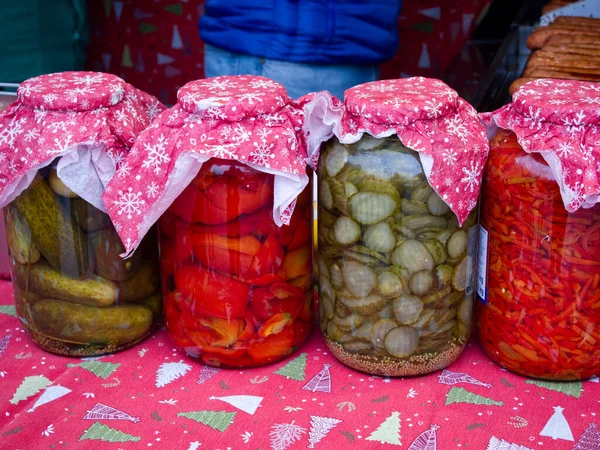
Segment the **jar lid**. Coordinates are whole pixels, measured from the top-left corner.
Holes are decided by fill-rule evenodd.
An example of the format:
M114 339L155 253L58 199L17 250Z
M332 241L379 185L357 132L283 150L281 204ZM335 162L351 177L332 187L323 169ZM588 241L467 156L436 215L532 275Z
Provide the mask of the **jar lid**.
M462 225L472 210L476 207L481 185L482 174L489 149L489 145L485 129L473 107L442 81L420 77L370 82L346 90L344 105L326 93L320 93L305 107L307 116L305 128L313 131L326 126L332 131L324 137L336 136L342 144L356 143L365 133L380 138L396 135L405 146L419 153L424 171L430 185L453 211ZM309 134L308 139L309 154L316 153L321 141Z
M112 74L92 72L62 72L38 76L25 81L19 87L17 91L18 100L23 106L50 111L72 111L81 112L93 110L100 108L113 106L123 100L126 84L122 79Z
M131 254L151 227L191 182L205 162L212 158L238 161L256 170L275 175L273 219L279 225L288 224L298 196L308 184L306 144L302 130L303 112L301 105L291 101L282 85L266 78L255 76L222 76L188 83L178 91L178 104L159 115L152 125L141 134L122 165L137 176L115 176L108 186L103 197L108 212L126 248L126 254Z
M267 114L275 112L290 101L285 88L280 84L267 78L256 76L242 76L236 77L223 76L189 82L178 91L177 96L179 105L187 112L193 114L212 114L217 118L232 121L238 121L246 117L256 117L262 114Z
M57 174L66 186L98 209L105 210L102 200L102 194L106 185L120 167L125 155L138 136L164 107L153 97L131 86L115 75L92 72L65 72L39 76L23 82L18 89L17 101L0 115L0 207L8 204L30 185L37 171L52 164L56 164Z
M600 85L596 83L571 80L539 79L523 85L514 95L511 103L492 113L482 114L483 119L490 128L497 127L513 131L523 149L529 153L540 153L548 164L559 186L564 205L567 211L573 212L582 207L591 207L600 201L600 167L598 163L600 159Z

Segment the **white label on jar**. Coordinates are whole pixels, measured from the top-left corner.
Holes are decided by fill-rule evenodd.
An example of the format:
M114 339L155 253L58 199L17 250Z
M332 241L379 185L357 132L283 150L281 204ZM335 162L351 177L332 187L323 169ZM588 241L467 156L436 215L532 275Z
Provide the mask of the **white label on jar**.
M468 229L467 257L466 266L466 279L465 296L472 296L474 291L474 282L475 266L477 246L478 226L477 225Z
M479 299L483 304L487 304L487 276L488 254L488 239L489 237L488 232L481 224L479 227L479 241L477 259L477 264L478 268L477 273L477 295Z

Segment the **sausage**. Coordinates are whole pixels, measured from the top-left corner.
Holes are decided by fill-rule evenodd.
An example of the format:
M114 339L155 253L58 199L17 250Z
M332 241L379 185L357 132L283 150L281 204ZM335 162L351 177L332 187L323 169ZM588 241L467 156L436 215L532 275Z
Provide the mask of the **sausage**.
M535 81L535 78L530 78L524 77L516 80L510 85L509 89L509 93L511 96L515 94L518 90L520 88L526 84L527 83L533 81Z
M566 79L586 81L600 81L600 72L587 69L571 68L557 68L549 66L539 66L531 68L525 70L524 76L534 78L549 78ZM584 71L590 71L587 73Z
M538 49L544 47L551 37L561 35L570 36L578 38L588 38L593 39L593 42L600 42L600 31L595 31L581 30L576 28L572 29L560 27L546 26L548 27L539 27L530 34L526 42L527 47L531 49Z

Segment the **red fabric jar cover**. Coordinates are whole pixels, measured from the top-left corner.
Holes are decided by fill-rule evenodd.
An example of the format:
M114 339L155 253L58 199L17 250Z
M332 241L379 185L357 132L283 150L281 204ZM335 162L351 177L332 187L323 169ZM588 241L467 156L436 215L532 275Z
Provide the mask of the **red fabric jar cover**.
M302 132L303 111L299 103L292 102L283 86L267 78L255 76L222 76L188 83L178 91L178 104L160 114L154 122L139 138L123 164L120 171L107 188L104 195L104 202L129 256L150 228L197 175L203 163L212 158L240 161L256 170L275 175L273 219L279 225L288 224L298 196L308 184L306 143ZM129 177L129 173L135 173L136 177Z
M539 153L549 165L552 174L559 186L564 205L567 211L573 212L581 207L588 208L600 201L600 184L598 175L600 168L600 85L589 82L545 79L539 79L523 85L514 95L511 103L492 113L487 113L482 115L491 132L496 126L514 132L520 144L527 153Z
M58 176L68 188L99 209L105 211L101 197L105 187L116 172L129 149L139 134L164 107L153 97L131 86L115 75L91 72L64 72L39 76L23 82L18 89L17 101L0 115L0 207L8 204L30 185L38 170L51 164L56 158L61 157L56 166Z
M444 83L438 80L417 77L412 78L371 82L354 87L346 91L344 104L324 93L318 93L305 107L306 120L305 125L309 150L318 157L318 149L323 141L336 136L341 143L348 144L356 142L366 133L378 138L397 135L403 145L419 153L422 165L429 183L456 215L461 225L476 206L480 190L482 173L488 155L489 145L485 130L475 109Z

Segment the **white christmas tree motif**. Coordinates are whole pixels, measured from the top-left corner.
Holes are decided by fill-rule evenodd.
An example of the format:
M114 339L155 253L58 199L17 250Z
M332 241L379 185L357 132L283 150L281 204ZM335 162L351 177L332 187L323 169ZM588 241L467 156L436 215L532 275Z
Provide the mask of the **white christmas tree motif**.
M331 376L329 368L332 366L329 364L325 364L322 370L310 380L307 384L302 387L303 390L307 390L313 392L318 392L331 393Z
M574 441L574 439L570 427L563 414L564 408L559 406L557 407L553 407L554 413L544 427L540 433L540 436L545 436L550 437L554 440L558 439Z
M14 149L14 144L17 136L24 132L22 127L25 122L25 118L17 119L15 116L7 126L0 130L0 145L6 144L12 149Z
M575 445L572 450L600 450L600 431L598 430L598 426L594 423L590 423Z
M140 421L139 417L134 417L124 412L103 404L98 402L92 409L87 411L87 413L82 419L95 420L127 420L136 423Z
M219 400L229 404L253 416L260 405L264 397L255 396L247 395L235 395L233 396L218 397L212 396L208 398L211 400Z
M147 158L142 162L142 167L147 168L153 168L153 172L158 175L161 171L161 166L169 162L171 159L166 150L168 140L165 136L161 134L158 139L152 144L145 143L144 148L147 153Z
M423 432L417 437L409 447L408 450L437 450L437 436L436 431L440 427L437 425L431 425L430 429Z
M314 416L311 415L311 425L309 433L309 443L308 448L313 449L317 443L321 442L324 437L334 428L341 422L341 420L333 418Z
M161 364L157 372L156 379L156 387L163 387L175 380L183 376L190 371L192 367L182 361L177 362L173 362L165 363Z
M73 79L73 83L76 85L84 85L89 88L92 84L100 84L104 82L104 76L101 74L93 74L95 75L75 76Z
M467 176L461 178L461 182L466 183L466 189L470 189L470 192L474 192L475 188L480 185L481 177L482 167L480 167L480 162L478 161L474 164L472 160L470 163L470 169L465 168L467 167L462 167L462 171Z
M5 352L12 337L12 336L13 335L9 334L0 339L0 356L1 358L4 352Z
M269 435L270 437L270 442L272 450L285 450L301 438L302 434L306 433L306 429L297 425L296 426L293 420L290 424L284 423L272 425L272 430Z
M115 205L119 208L118 215L125 215L128 219L132 218L134 214L141 214L141 206L145 204L145 200L141 198L142 193L140 192L134 193L130 186L126 192L118 191L119 198L115 201Z
M492 436L487 446L486 450L531 450L533 449L516 444L510 443L504 440L496 438L497 437Z
M399 412L393 412L379 427L366 438L366 440L392 444L401 446L400 435L401 425Z
M589 382L600 383L600 378L597 376L593 376L588 380Z
M427 117L430 118L435 118L439 117L442 113L442 106L443 106L441 102L436 102L435 99L433 100L428 100L425 102L427 106L422 107L427 113Z
M197 450L200 448L201 444L199 441L192 441L194 442L190 442L188 449L189 450Z
M467 383L482 386L491 389L492 385L488 383L483 383L467 374L454 372L448 370L444 370L438 377L438 382L442 384L450 385L454 385L460 383Z
M211 379L217 374L221 371L221 369L216 367L208 366L202 366L200 376L197 382L198 384L202 384Z
M37 400L31 409L28 410L29 413L33 412L36 409L41 406L64 396L73 391L65 387L59 385L47 387L41 396Z
M254 150L250 152L251 162L269 168L270 166L270 159L273 159L275 156L272 150L275 144L273 143L269 144L263 139L261 143L255 142L253 143L254 147Z

